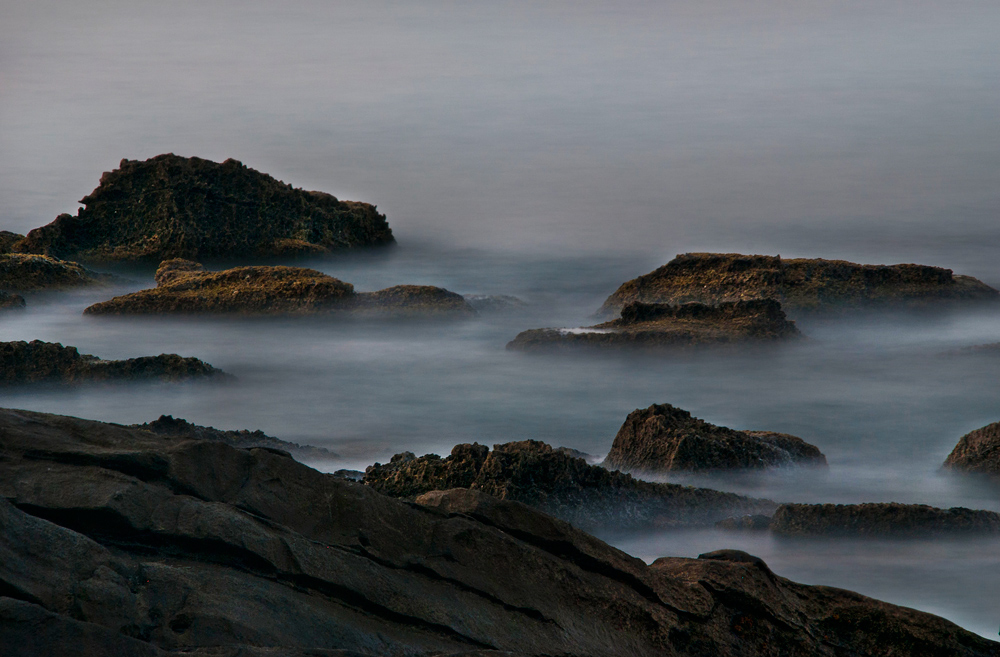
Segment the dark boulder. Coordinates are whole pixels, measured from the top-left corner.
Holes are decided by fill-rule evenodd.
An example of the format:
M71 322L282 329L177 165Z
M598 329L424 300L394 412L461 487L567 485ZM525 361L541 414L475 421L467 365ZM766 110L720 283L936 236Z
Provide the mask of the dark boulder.
M773 515L770 528L773 533L787 536L806 535L833 535L879 537L910 537L949 534L1000 534L1000 514L989 511L960 508L941 509L925 505L890 503L868 503L864 504L782 504Z
M986 474L994 476L1000 476L1000 421L973 431L962 437L944 462L944 467L956 471Z
M410 452L398 454L387 464L375 464L366 470L364 483L390 496L409 499L434 491L462 488L481 491L501 500L515 501L531 506L583 528L609 531L678 526L707 526L718 520L735 514L770 513L777 506L773 502L708 489L638 480L627 474L590 465L584 460L538 441L520 441L494 446L493 452L481 444L459 444L446 459L434 454L416 457Z
M171 258L218 259L248 257L277 257L323 253L336 249L390 243L394 241L386 219L371 204L340 200L326 193L297 189L230 158L221 164L198 158L163 154L145 161L122 160L118 169L104 174L97 189L80 201L84 206L75 215L63 214L50 224L30 231L14 248L22 252L93 261L136 261L157 262Z
M167 354L113 361L103 360L95 356L79 353L76 347L34 340L30 343L24 341L0 342L0 385L15 385L37 383L52 383L65 384L100 381L125 380L178 380L213 377L229 377L225 373L196 358Z
M114 282L115 276L95 272L76 263L41 255L7 253L0 255L0 289L5 291L24 292L33 292L47 290L58 290L108 285Z
M797 437L786 434L764 431L740 431L714 425L694 417L688 412L667 404L655 404L645 409L638 409L629 414L616 436L612 447L605 460L605 466L630 471L642 472L695 471L738 469L756 469L787 465L826 466L826 459L819 449Z
M722 302L766 298L778 300L789 312L873 307L902 308L922 308L957 302L997 301L1000 293L973 277L953 275L952 270L915 264L881 265L865 265L843 261L816 259L783 259L779 256L706 253L689 253L680 255L655 271L626 282L606 300L599 312L610 316L632 302L677 304L695 302L714 305Z
M221 442L160 435L128 427L24 411L0 410L0 644L5 655L97 654L220 657L398 655L408 657L532 655L618 656L777 655L804 657L919 655L974 657L1000 654L1000 646L935 616L836 589L796 584L773 573L760 561L731 551L703 559L663 558L649 565L532 508L465 490L433 507L394 500L362 485L318 472L272 449L239 449Z

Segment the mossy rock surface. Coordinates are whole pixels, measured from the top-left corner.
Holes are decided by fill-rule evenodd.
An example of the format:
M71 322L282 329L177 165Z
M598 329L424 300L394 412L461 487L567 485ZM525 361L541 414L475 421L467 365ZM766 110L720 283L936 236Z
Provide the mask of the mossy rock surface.
M48 290L58 290L108 285L114 282L115 276L95 272L77 263L42 255L11 253L0 253L0 290L12 292L34 292Z
M393 243L393 236L384 216L371 204L340 200L329 194L295 188L232 159L219 163L195 157L188 158L166 153L144 161L122 160L118 169L105 173L96 189L80 201L84 205L75 216L63 214L50 224L31 231L13 247L19 251L89 261L157 262L171 258L204 259L261 258L319 254L338 249Z

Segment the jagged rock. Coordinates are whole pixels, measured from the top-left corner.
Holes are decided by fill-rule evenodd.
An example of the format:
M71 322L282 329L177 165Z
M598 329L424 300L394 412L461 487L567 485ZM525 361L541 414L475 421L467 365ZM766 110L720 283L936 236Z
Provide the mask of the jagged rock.
M446 459L432 453L418 458L411 451L395 455L387 465L375 464L366 470L364 483L390 496L411 499L432 491L459 488L479 490L502 500L516 501L532 506L585 529L626 530L655 527L710 525L717 520L736 514L772 512L777 505L770 501L695 487L641 481L620 472L606 470L538 441L520 441L495 446L492 452L482 444L459 444Z
M882 536L922 536L944 534L1000 534L1000 514L991 511L975 510L960 507L941 509L925 505L890 503L867 503L863 504L782 504L773 515L770 528L773 533L783 535L848 535L877 537Z
M0 230L0 253L7 253L13 250L14 246L24 239L24 236L10 231Z
M145 161L122 160L118 169L102 175L99 187L79 202L84 205L75 216L63 214L47 225L33 230L14 248L23 252L94 261L138 261L157 262L171 258L213 258L268 257L323 253L334 249L391 243L394 237L384 217L371 204L340 200L326 193L297 189L230 158L221 164L195 157L187 158L165 153Z
M532 508L467 490L434 508L393 500L367 487L318 472L270 449L238 449L224 443L152 434L145 430L25 411L0 410L0 644L5 655L98 654L217 657L401 655L407 657L533 655L621 656L778 655L805 657L920 655L975 657L1000 654L1000 646L935 616L831 588L797 584L772 573L761 560L731 550L699 559L661 558L650 566Z
M56 383L65 384L98 381L158 379L163 380L178 380L211 377L229 377L225 373L196 358L167 354L113 361L103 360L95 356L79 353L76 347L36 340L29 343L24 341L0 342L0 385L11 385L35 383Z
M507 349L528 351L585 347L657 349L669 349L759 343L767 343L797 338L801 335L793 322L787 319L778 301L762 299L749 301L725 302L714 307L694 302L676 306L665 304L630 303L622 310L620 318L590 327L562 329L535 329L522 332L507 344Z
M4 291L0 291L0 310L19 309L26 307L26 301L21 295L9 293Z
M48 256L10 253L0 253L0 289L8 291L28 292L108 285L114 282L115 276L94 272L74 262L59 260Z
M786 434L766 431L740 431L714 425L694 417L688 412L667 404L655 404L645 409L637 409L629 414L616 436L604 463L606 467L638 472L695 471L733 469L755 469L786 465L826 466L826 459L819 449L797 437Z
M248 266L213 272L206 271L201 264L181 259L173 259L162 262L155 275L157 287L120 296L85 308L85 314L167 314L171 313L265 315L341 313L361 314L446 315L472 315L476 312L458 294L432 286L401 285L369 293L356 293L352 285L312 269L282 266Z
M217 441L236 447L245 449L254 448L264 448L284 451L299 459L325 459L336 458L338 455L325 448L299 444L282 440L266 435L262 431L236 430L224 430L196 425L179 418L175 419L170 415L161 415L158 419L147 423L130 425L135 428L145 430L159 435Z
M1000 475L1000 421L973 431L963 436L944 462L944 467L958 471L986 474L996 476Z
M1000 300L1000 292L969 276L955 276L951 270L915 264L881 265L864 265L843 261L816 259L782 259L778 256L705 253L689 253L680 255L662 267L623 284L605 302L598 313L610 315L632 302L679 304L689 302L698 302L713 305L729 301L768 298L778 300L787 311L872 307L929 307L946 302L979 302Z

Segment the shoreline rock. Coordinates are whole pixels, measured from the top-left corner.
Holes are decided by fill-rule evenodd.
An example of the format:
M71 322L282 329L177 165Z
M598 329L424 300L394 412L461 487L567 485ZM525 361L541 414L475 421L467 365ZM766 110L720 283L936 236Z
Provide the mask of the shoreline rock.
M746 469L759 469L786 465L827 466L826 459L819 449L795 436L770 431L740 431L714 425L694 417L688 412L667 404L655 404L645 409L637 409L629 414L616 436L604 463L606 467L627 471L653 473L676 471L700 471Z
M711 304L742 300L769 298L777 300L787 312L853 309L868 307L903 308L928 308L942 303L1000 301L1000 292L969 276L955 275L948 269L914 264L882 265L866 265L843 261L816 259L783 259L779 256L708 253L688 253L679 255L665 265L649 273L624 283L602 305L598 315L610 315L632 302L677 304L691 302Z
M0 289L9 292L34 292L46 290L60 290L87 287L109 286L117 279L114 275L95 272L74 262L66 261L42 255L10 253L0 253Z
M62 384L73 384L85 382L142 380L151 379L174 381L197 378L231 378L231 376L196 358L171 354L116 360L103 360L95 356L79 353L76 347L36 340L29 343L24 341L0 342L0 386L49 383Z
M394 239L385 218L371 204L340 200L327 193L297 189L230 158L221 164L200 158L163 154L144 161L122 160L118 169L103 174L98 187L79 202L84 205L75 216L63 213L50 224L33 230L13 246L17 251L97 262L157 262L171 258L209 258L282 257L327 253L336 249L393 243Z
M1000 476L1000 422L996 422L973 431L963 436L958 442L944 462L943 467L955 471Z
M866 503L862 504L783 504L775 512L768 527L772 533L785 536L823 536L828 535L874 537L914 537L950 534L1000 534L1000 514L983 510L973 510L961 507L942 509L926 505L890 503Z
M765 299L748 301L724 302L715 307L693 302L675 306L667 304L628 303L622 310L620 318L590 327L563 329L534 329L522 332L506 345L507 350L535 351L578 348L619 348L657 350L669 350L773 343L802 337L793 321L789 321L776 301Z

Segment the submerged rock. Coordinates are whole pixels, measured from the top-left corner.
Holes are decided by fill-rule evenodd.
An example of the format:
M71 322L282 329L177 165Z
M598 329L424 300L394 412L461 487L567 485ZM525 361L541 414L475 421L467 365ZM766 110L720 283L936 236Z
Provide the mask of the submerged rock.
M736 514L772 512L777 505L773 502L708 489L638 480L629 475L599 467L538 441L522 441L496 445L492 452L482 444L459 444L446 459L434 454L417 457L410 452L395 455L387 465L375 464L366 470L364 483L388 495L411 500L431 491L461 488L482 491L499 499L521 502L586 529L621 530L692 525L707 526L722 518Z
M638 409L629 414L616 436L604 463L606 467L639 472L698 471L736 469L756 469L787 465L826 466L826 459L818 448L795 436L767 431L740 431L714 425L694 417L688 412L667 404L655 404L645 409Z
M0 255L0 289L5 291L24 292L78 288L82 287L108 285L115 280L114 276L95 272L76 263L41 255L7 253Z
M793 322L787 319L779 303L772 300L754 300L722 303L714 307L696 303L688 303L677 306L662 304L630 303L622 310L620 318L590 327L553 329L535 329L522 332L506 345L508 349L530 351L586 347L651 349L655 350L728 345L763 344L797 338L801 335Z
M926 655L974 657L1000 654L1000 646L938 617L833 588L797 584L775 574L759 559L732 550L699 559L665 557L649 565L532 508L465 490L435 506L418 506L389 498L363 485L318 472L272 449L238 449L225 443L156 435L145 430L26 411L0 410L0 644L9 657L61 654L177 656L185 655L314 656L403 655L407 657L517 655L643 656L750 655Z
M518 297L510 295L495 295L473 294L467 294L463 297L473 308L480 312L492 313L493 312L507 312L525 308L529 305Z
M761 514L754 515L746 515L738 517L730 517L719 521L715 524L716 528L734 531L768 531L773 517Z
M334 249L391 243L394 237L384 217L371 204L340 200L327 193L297 189L230 158L221 164L195 157L187 158L165 153L145 161L122 160L118 169L104 174L97 189L80 201L84 206L73 216L64 213L48 225L32 230L16 247L18 251L93 261L138 261L157 262L170 258L213 258L268 257L324 253Z
M772 517L770 528L773 533L783 535L847 535L877 537L882 536L912 537L945 534L1000 534L1000 514L983 510L972 510L960 507L945 509L916 504L881 503L862 504L785 504L780 506Z
M881 265L865 265L843 261L816 259L783 259L777 256L705 253L689 253L680 255L659 269L622 284L605 302L599 312L603 314L612 314L632 302L677 304L691 302L714 304L731 301L768 298L778 300L787 311L819 310L841 308L884 307L922 308L949 302L979 302L1000 300L1000 292L969 276L955 276L951 270L915 264Z
M267 435L261 431L237 430L220 430L213 427L199 426L169 415L161 415L158 419L147 423L130 425L134 428L152 432L158 435L204 440L218 441L241 449L262 448L285 451L298 459L328 459L338 457L336 454L324 448L281 440Z
M177 380L208 377L229 377L225 373L198 359L170 354L109 361L90 355L79 353L76 347L36 340L29 343L24 341L0 342L0 385L13 385L35 383L60 383L64 384L95 381L157 379L164 380Z
M24 298L18 294L14 294L3 291L0 291L0 310L21 309L26 307L26 302Z
M951 470L1000 476L1000 422L996 422L971 432L962 437L944 462L944 467Z
M181 259L173 259L162 262L155 275L157 287L120 296L93 305L85 309L85 314L229 314L252 315L318 314L335 312L418 315L472 315L476 312L458 294L432 286L401 285L369 293L356 293L352 285L312 269L282 266L248 266L213 272L206 271L201 264Z

